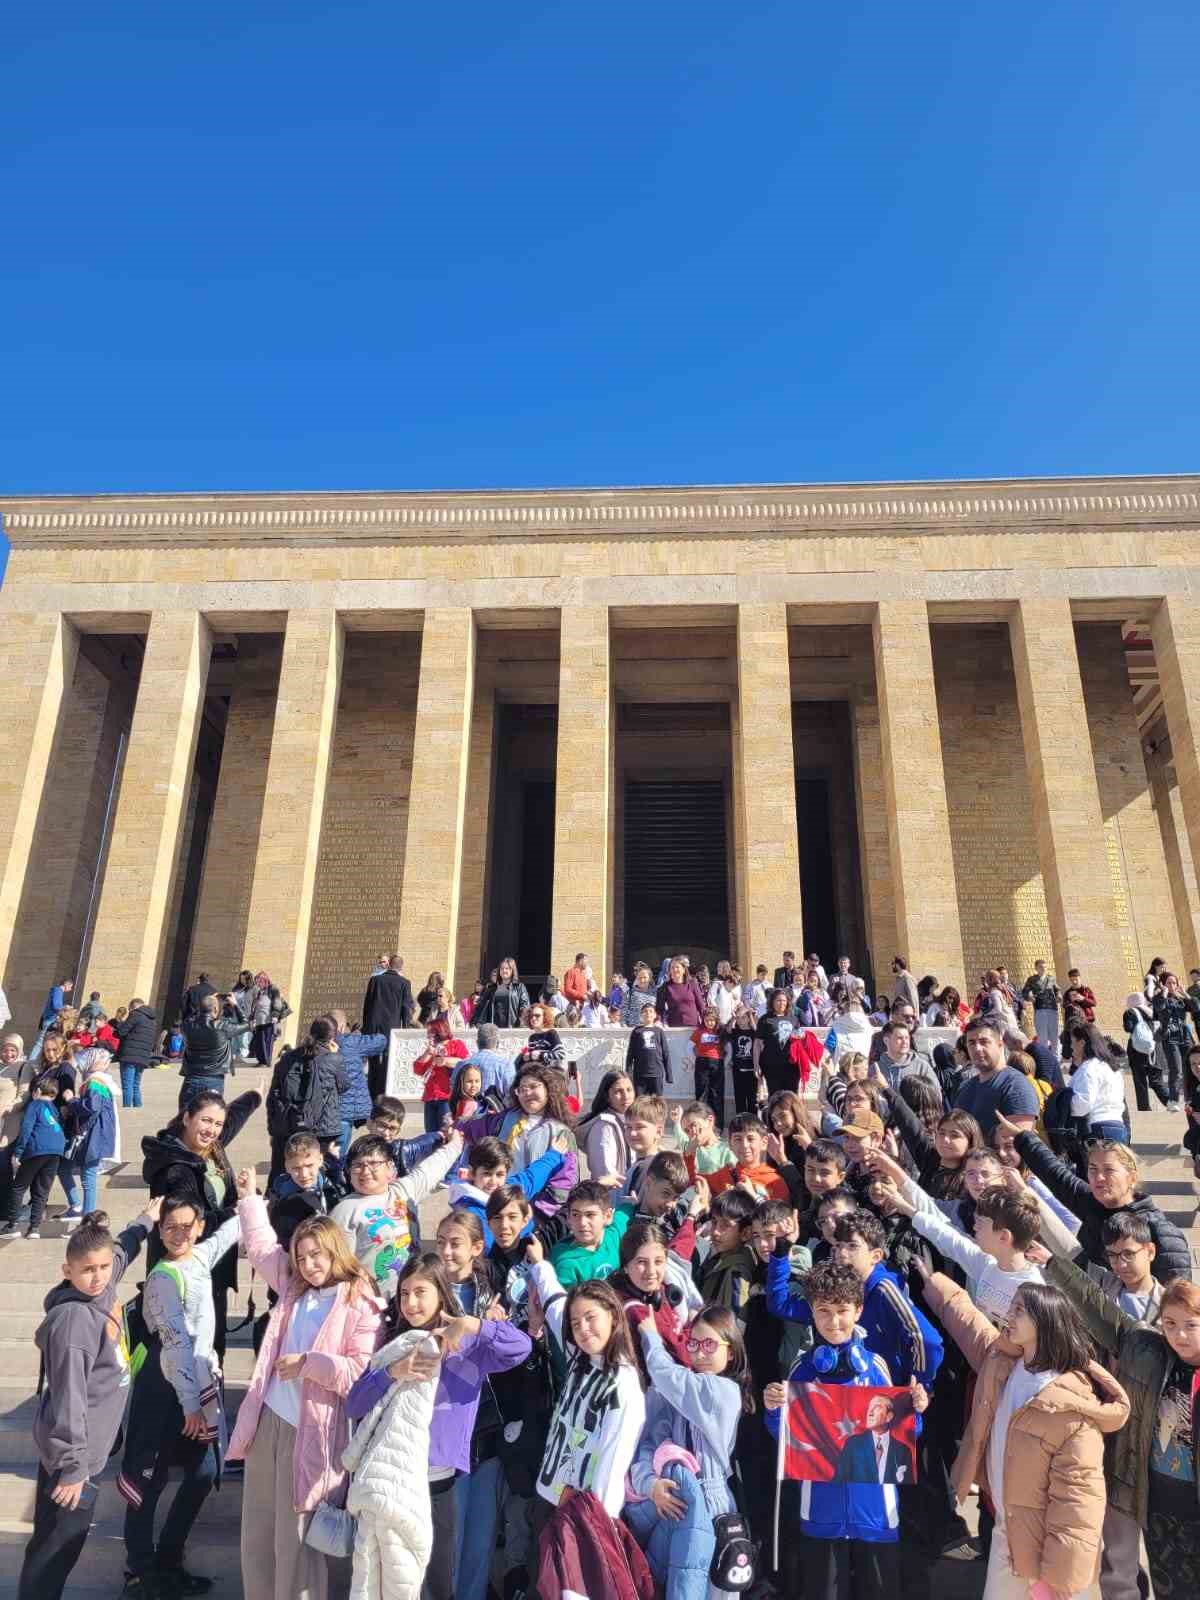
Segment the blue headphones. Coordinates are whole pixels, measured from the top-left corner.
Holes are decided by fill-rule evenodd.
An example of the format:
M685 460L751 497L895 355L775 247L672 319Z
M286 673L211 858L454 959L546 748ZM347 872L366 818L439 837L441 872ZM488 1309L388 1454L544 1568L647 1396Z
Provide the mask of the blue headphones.
M855 1338L849 1344L838 1347L822 1345L813 1352L812 1365L816 1372L824 1377L842 1372L846 1375L865 1375L869 1370L869 1359Z

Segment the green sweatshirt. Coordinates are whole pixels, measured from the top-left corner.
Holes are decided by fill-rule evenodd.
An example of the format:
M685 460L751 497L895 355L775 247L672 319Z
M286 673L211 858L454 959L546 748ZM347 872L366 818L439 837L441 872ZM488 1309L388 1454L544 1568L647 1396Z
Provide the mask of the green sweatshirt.
M579 1282L606 1278L618 1269L620 1242L634 1214L634 1206L625 1204L616 1209L599 1245L592 1249L579 1245L571 1238L562 1241L551 1250L550 1261L561 1284L566 1289Z

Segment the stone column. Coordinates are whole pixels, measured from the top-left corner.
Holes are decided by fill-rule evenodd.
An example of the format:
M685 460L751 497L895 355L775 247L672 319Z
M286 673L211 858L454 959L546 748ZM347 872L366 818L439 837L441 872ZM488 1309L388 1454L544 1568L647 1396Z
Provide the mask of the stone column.
M890 848L878 701L874 697L859 693L852 706L857 810L866 936L875 993L885 986L893 956L899 952L894 895L891 874ZM861 953L852 952L855 972L862 972Z
M1191 597L1172 596L1162 599L1152 619L1152 637L1170 740L1179 801L1193 865L1200 864L1200 618ZM1185 952L1194 947L1195 923L1188 927L1188 918L1180 917L1181 939Z
M786 606L782 602L739 606L737 629L738 700L737 737L734 754L739 770L740 811L737 844L744 886L745 945L741 951L743 973L752 975L756 964L763 961L772 972L786 948L800 955L804 947Z
M472 714L466 800L462 832L461 877L455 968L449 976L457 997L469 995L480 972L488 894L488 849L492 818L494 741L495 737L495 687L491 681L481 682L477 677Z
M1118 934L1112 879L1105 851L1102 818L1070 605L1066 599L1020 600L1009 622L1018 700L1057 982L1065 989L1068 969L1076 966L1095 993L1105 1016L1119 1020L1127 983Z
M431 970L441 971L454 984L462 876L463 828L469 767L475 668L475 624L470 608L427 609L422 634L418 694L397 950L403 955L416 990Z
M580 951L587 953L597 985L606 985L611 962L612 898L611 822L614 747L609 618L606 606L585 606L562 614L556 771L554 879L551 952L552 971L561 977Z
M156 1003L174 872L178 859L211 653L211 634L199 612L152 612L86 971L86 988L99 990L110 1010L134 997Z
M343 629L335 611L329 607L290 611L288 615L243 953L235 965L266 971L294 1010L282 1029L285 1038L293 1040L304 1020L304 986L313 897L330 758L336 722L343 652Z
M876 954L878 989L889 988L890 956L900 953L916 975L927 970L965 994L962 945L927 610L924 601L880 601L873 617L873 642L891 874L898 951Z
M0 979L4 975L12 944L46 775L64 696L73 679L78 650L78 633L61 614L12 614L0 630L0 683L3 687L5 709L0 737ZM43 985L72 974L57 973Z

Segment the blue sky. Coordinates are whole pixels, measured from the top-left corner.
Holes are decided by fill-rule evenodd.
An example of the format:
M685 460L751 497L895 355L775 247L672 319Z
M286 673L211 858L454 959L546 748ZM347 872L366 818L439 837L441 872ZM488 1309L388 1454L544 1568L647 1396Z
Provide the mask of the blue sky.
M8 20L0 163L6 230L0 265L0 492L456 487L917 478L1195 470L1200 432L1196 67L1200 17L1194 3L884 4L707 0L418 7L393 0L219 0L202 8L136 0L113 6L19 6Z

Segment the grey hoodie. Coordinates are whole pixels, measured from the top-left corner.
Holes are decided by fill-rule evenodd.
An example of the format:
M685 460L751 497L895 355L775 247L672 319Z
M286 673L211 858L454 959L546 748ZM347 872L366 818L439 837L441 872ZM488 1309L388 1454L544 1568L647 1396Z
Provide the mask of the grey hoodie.
M64 1279L44 1299L45 1319L34 1334L44 1365L45 1382L32 1430L41 1463L51 1478L61 1483L75 1483L98 1477L111 1453L123 1415L130 1382L127 1351L124 1346L121 1311L116 1302L117 1287L129 1265L136 1259L148 1232L148 1220L140 1217L114 1240L112 1280L100 1295L88 1297Z

